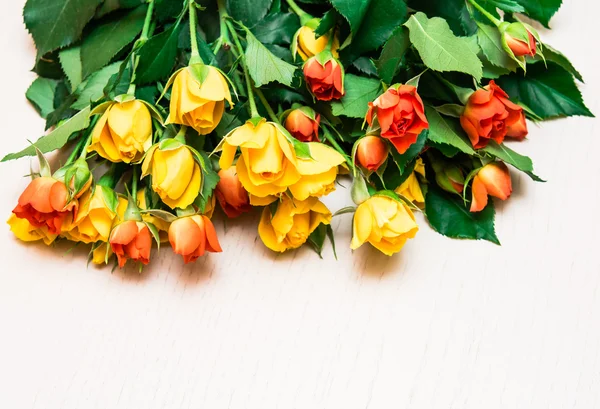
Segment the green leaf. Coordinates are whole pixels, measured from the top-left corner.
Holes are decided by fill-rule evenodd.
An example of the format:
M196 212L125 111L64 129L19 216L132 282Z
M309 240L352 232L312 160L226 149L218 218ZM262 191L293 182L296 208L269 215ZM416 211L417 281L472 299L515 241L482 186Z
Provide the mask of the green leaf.
M481 151L483 151L513 166L519 170L527 174L535 181L539 182L543 182L545 181L533 173L534 170L532 161L529 157L520 154L509 148L503 144L498 144L493 140Z
M340 15L334 8L332 8L324 14L321 20L319 25L315 31L316 36L319 37L325 34L331 30L335 25Z
M212 195L214 190L220 179L217 172L213 168L212 164L208 157L204 151L199 152L203 159L205 166L202 167L202 173L203 177L201 189L200 193L197 197L194 203L199 209L200 213L204 213L206 206Z
M562 0L515 0L523 6L527 14L532 18L540 22L547 28L549 27L549 22L552 16L557 12L561 5Z
M80 91L77 99L71 106L71 108L79 110L84 108L92 102L95 102L104 96L104 89L111 77L119 72L121 62L116 62L105 67L89 76L87 80L79 86Z
M570 73L578 80L583 83L584 81L582 75L578 71L568 59L568 58L559 51L547 44L544 44L543 52L543 56L546 61L550 61L557 64ZM536 56L536 60L541 61L543 60L539 53Z
M440 17L446 20L453 32L457 35L473 35L477 28L467 9L465 0L407 0L408 6L414 10L421 11L431 17Z
M309 236L307 242L315 251L322 259L322 252L327 235L327 225L321 223Z
M289 13L278 13L270 14L251 29L252 32L259 41L265 44L290 44L293 37L296 32L300 27L300 23L298 18L295 14Z
M485 209L480 212L472 213L466 208L462 200L458 197L443 191L433 184L430 185L425 198L426 214L428 220L431 226L439 233L448 237L464 239L483 239L499 245L500 243L496 235L494 227L494 220L495 212L493 202L491 199Z
M37 59L41 58L47 52L70 45L79 39L85 26L94 15L98 6L104 0L27 0L23 12L24 21L35 42L37 50Z
M353 27L351 22L352 38L351 46L345 48L340 54L341 59L346 62L352 62L366 52L374 50L378 48L388 40L396 28L405 22L407 18L407 10L404 0L371 0L367 2L368 6L365 10L357 27ZM332 0L334 7L338 2L338 5L352 3L348 9L355 10L361 8L356 5L357 1L339 0ZM352 18L358 18L358 16L352 16Z
M155 14L159 21L162 22L172 18L176 18L181 12L184 4L181 0L155 0Z
M139 57L135 82L140 85L158 81L168 77L175 63L176 57L180 27L177 23L165 31L149 39L141 48L138 53Z
M259 41L255 37L248 29L246 32L247 46L245 52L246 61L251 76L257 88L274 81L290 86L293 79L296 67L280 59L273 54Z
M331 102L332 112L334 116L345 116L355 118L364 118L368 109L368 103L374 100L382 91L381 81L371 78L362 77L351 74L347 74L344 80L345 94L339 101Z
M59 81L42 77L38 77L29 87L26 93L26 97L35 108L42 118L46 118L48 114L54 110L54 98L57 86Z
M518 3L514 0L480 0L478 3L487 9L492 8L498 8L504 11L511 13L521 13L526 10Z
M498 84L509 94L511 98L523 103L539 116L544 119L555 117L580 115L593 117L593 115L585 105L580 92L577 87L571 74L561 66L548 61L547 68L542 64L531 64L525 77L522 73L512 74L498 79Z
M19 152L6 155L1 161L6 161L20 158L26 156L32 156L36 155L36 148L40 150L43 153L47 153L59 149L65 145L72 134L88 127L90 123L89 115L90 113L90 106L82 110L74 116L57 127L50 133L40 138L32 145Z
M429 140L439 144L449 145L469 155L476 155L469 141L462 135L462 131L456 132L459 130L450 125L450 119L447 120L443 117L432 107L426 105L425 111L429 124Z
M402 25L396 29L392 35L384 45L379 59L376 63L377 70L380 77L386 84L391 84L394 76L398 73L403 56L410 45L408 32Z
M104 23L94 28L84 40L81 47L82 71L82 76L84 79L94 72L108 64L118 52L134 40L141 31L144 23L147 6L143 5L136 8L124 16L119 16L107 19Z
M407 151L403 154L399 154L395 148L391 147L391 153L401 175L403 175L407 167L420 153L424 147L428 137L428 130L424 130L418 137L417 141L409 147Z
M517 65L513 59L507 54L503 47L500 31L495 27L482 23L478 23L477 37L479 46L481 50L489 62L497 67L505 68L511 71L516 71Z
M82 80L81 46L79 46L69 48L59 51L59 59L62 69L67 77L71 87L71 91L73 91L81 84Z
M482 76L482 64L471 46L470 41L462 37L456 37L450 29L447 22L440 18L436 17L429 19L425 14L418 12L410 17L405 25L409 28L411 41L417 50L423 61L427 66L433 70L442 72L451 71L457 71L472 75L478 82Z
M360 57L353 62L352 67L356 68L359 72L373 77L378 77L377 69L372 59L365 56Z
M247 27L252 27L261 21L266 16L273 1L274 0L227 0L227 8L230 15L236 20L240 21Z

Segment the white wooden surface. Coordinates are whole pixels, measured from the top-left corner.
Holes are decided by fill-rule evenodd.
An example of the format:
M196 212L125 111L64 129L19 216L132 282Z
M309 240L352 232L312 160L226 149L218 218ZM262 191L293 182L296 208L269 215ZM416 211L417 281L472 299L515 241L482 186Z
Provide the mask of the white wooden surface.
M216 222L225 253L206 257L190 267L164 249L143 274L85 267L85 252L66 253L67 247L49 248L17 242L5 226L0 232L0 408L204 408L309 409L316 408L373 409L406 408L600 408L600 256L600 174L598 121L575 118L531 127L530 139L516 147L534 159L537 172L550 181L539 185L514 172L514 196L498 206L497 229L503 248L484 242L453 241L435 234L421 219L421 231L399 256L388 258L367 247L353 253L347 248L351 232L349 215L335 220L339 261L327 249L324 261L307 249L277 257L265 249L256 236L257 215L225 224ZM19 149L42 132L43 124L22 95L35 76L29 72L36 52L21 22L22 1L3 2L0 26L2 88L0 133L2 154ZM581 88L592 111L600 113L599 59L596 44L598 3L587 0L569 0L552 22L553 32L542 31L544 40L567 53L588 82ZM0 164L0 214L7 218L27 180L28 160ZM342 188L326 202L336 209L349 202Z

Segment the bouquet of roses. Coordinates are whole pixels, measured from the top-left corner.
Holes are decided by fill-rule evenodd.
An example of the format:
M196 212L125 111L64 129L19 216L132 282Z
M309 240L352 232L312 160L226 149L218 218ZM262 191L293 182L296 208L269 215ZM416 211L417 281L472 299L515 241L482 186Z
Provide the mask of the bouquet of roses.
M121 268L129 259L148 264L154 243L168 242L188 262L222 249L211 219L217 202L229 219L262 206L258 234L267 247L279 253L309 243L320 253L327 238L333 242L332 216L354 212L352 250L367 242L388 255L398 252L419 231L414 213L422 210L433 229L448 237L498 241L494 229L494 206L490 196L506 201L512 193L509 166L537 180L531 160L503 144L506 138L521 142L527 135L527 122L574 115L592 116L574 83L583 79L565 56L547 44L527 21L536 20L546 27L562 1L500 0L27 0L23 17L38 49L34 71L39 75L26 94L51 131L23 150L6 156L3 161L37 155L40 167L19 199L8 222L15 235L26 242L40 240L49 245L59 239L88 244L93 263L108 263L114 254ZM319 199L334 190L337 178L352 178L350 193L356 206L336 210L335 215ZM67 159L53 171L43 154L62 149Z

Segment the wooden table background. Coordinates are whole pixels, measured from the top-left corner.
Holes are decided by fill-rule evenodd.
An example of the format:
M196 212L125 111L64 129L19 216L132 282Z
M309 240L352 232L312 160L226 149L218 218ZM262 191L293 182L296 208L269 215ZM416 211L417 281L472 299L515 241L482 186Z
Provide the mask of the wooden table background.
M278 256L268 252L257 237L257 213L239 221L215 221L225 253L203 258L188 267L164 248L141 276L133 268L123 271L85 267L86 252L19 243L5 226L0 233L0 408L208 408L305 409L320 408L369 409L410 408L600 408L600 233L600 137L595 119L573 118L530 127L530 139L515 148L533 158L537 173L550 182L537 185L524 175L513 172L514 194L510 201L498 205L497 231L503 247L484 242L454 241L435 234L420 217L421 232L400 254L389 259L366 246L353 253L349 249L351 215L339 217L333 223L338 245L338 262L327 247L322 261L308 248ZM30 71L36 53L21 20L23 0L4 2L0 16L1 86L1 154L18 150L41 134L43 122L25 100L24 92L35 76ZM598 3L587 0L569 0L552 22L555 31L540 30L545 41L566 52L588 82L580 87L590 108L599 114ZM28 160L0 164L0 214L7 218L27 180ZM326 201L334 210L349 202L347 190L340 189Z

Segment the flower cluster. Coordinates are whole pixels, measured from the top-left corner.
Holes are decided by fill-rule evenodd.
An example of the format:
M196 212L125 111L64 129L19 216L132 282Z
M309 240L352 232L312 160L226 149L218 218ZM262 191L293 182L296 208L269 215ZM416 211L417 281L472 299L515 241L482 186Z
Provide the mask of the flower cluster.
M267 248L280 253L310 244L320 255L327 237L333 242L332 218L353 212L350 247L355 250L367 243L387 256L399 252L417 233L420 212L437 232L450 237L495 241L493 198L507 200L513 193L509 165L538 181L530 159L513 151L505 142L522 142L528 134L528 119L537 121L558 116L592 115L579 98L567 106L542 102L541 93L571 93L580 75L561 53L544 45L536 30L511 13L520 12L537 19L536 10L499 2L483 7L473 0L460 5L457 16L437 17L438 6L422 6L413 1L409 9L403 0L371 3L361 0L350 10L305 3L301 8L295 1L257 2L257 12L247 16L239 0L217 1L203 8L193 0L181 1L181 8L150 0L140 5L115 5L106 17L85 5L74 11L72 2L57 0L65 13L45 16L57 24L69 24L68 16L95 15L102 21L78 24L81 53L70 37L53 44L26 12L25 19L47 69L36 66L38 77L27 96L54 130L23 151L5 156L5 160L37 155L41 166L17 201L8 223L18 239L50 245L60 239L89 246L92 263L125 266L129 260L146 266L161 243L168 244L187 263L224 250L212 220L217 204L226 218L234 219L259 208L261 213L257 234ZM122 19L140 26L139 36L128 49L110 47L125 40L107 42L91 64L85 40L89 35L109 37L119 30L103 30ZM332 211L321 200L346 180L355 206ZM43 154L56 150L68 151L68 160L53 173ZM369 14L380 16L377 22L369 21ZM499 15L510 15L510 21L501 21ZM77 61L68 63L64 52Z

